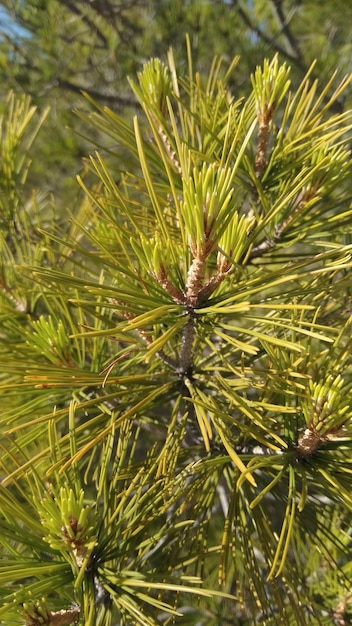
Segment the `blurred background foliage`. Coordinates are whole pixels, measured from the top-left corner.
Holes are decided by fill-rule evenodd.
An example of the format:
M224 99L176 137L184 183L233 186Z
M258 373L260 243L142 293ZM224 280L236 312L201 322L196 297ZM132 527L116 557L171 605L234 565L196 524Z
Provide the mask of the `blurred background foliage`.
M113 626L128 624L252 625L311 624L346 626L351 618L351 383L351 92L349 79L351 36L344 2L231 2L55 1L1 2L0 28L1 92L0 214L1 500L0 618L4 624Z

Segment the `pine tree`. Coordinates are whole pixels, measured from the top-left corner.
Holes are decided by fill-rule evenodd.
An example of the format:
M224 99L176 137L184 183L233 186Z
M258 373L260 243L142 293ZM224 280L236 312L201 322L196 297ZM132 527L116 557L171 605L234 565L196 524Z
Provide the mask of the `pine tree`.
M167 64L153 58L130 85L141 106L131 125L109 109L90 101L93 110L81 120L109 138L111 149L105 156L96 151L80 184L85 196L76 195L64 219L47 196L27 193L25 180L30 163L30 148L41 123L27 98L10 95L1 122L1 388L1 509L0 619L7 624L62 626L73 624L96 626L176 624L212 625L347 624L351 616L350 512L352 507L350 396L351 384L351 176L350 143L352 112L331 112L350 80L320 86L307 74L296 92L290 89L289 69L275 58L254 71L245 98L235 99L228 86L238 58L227 68L216 58L207 79L193 71L190 51L188 71L180 75L171 52Z

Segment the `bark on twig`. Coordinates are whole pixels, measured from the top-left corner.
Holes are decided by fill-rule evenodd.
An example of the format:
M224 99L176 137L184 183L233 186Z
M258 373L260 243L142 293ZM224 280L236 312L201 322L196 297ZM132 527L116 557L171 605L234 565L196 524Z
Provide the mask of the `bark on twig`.
M186 288L186 303L188 307L194 308L198 305L199 299L199 294L203 286L204 280L206 263L206 259L205 255L193 258L191 265L189 269L188 274Z
M79 608L73 608L75 609L70 609L57 611L50 614L50 626L68 626L72 624L76 624L79 620L80 612Z
M183 330L182 336L181 349L178 367L177 370L180 376L185 376L183 375L191 376L193 360L193 350L195 335L195 321L194 317L189 314L189 318L187 323Z

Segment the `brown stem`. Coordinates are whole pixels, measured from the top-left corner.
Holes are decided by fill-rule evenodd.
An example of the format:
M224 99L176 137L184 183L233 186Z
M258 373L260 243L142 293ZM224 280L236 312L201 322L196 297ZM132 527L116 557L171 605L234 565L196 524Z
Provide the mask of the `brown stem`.
M307 428L301 436L299 437L297 445L297 449L299 456L304 458L312 456L324 441L324 439L314 430Z
M199 294L203 286L204 278L205 275L206 259L205 255L193 258L191 265L188 272L186 287L186 303L188 307L195 308L198 304Z
M157 281L165 290L172 298L177 304L184 305L185 303L185 298L183 293L168 279L166 269L160 267L160 271L158 275L154 275L154 277Z
M270 123L272 119L274 112L275 108L275 104L269 106L265 102L264 110L258 111L258 122L259 126L258 133L258 140L257 151L255 161L255 169L256 175L259 179L261 177L266 166L267 158L267 151L269 139L269 133Z
M199 303L205 301L215 290L228 275L232 267L232 266L224 271L219 270L216 274L212 276L199 292L198 297Z
M181 349L178 367L177 366L177 371L180 376L188 375L190 377L192 368L193 360L193 351L195 335L195 321L194 316L190 313L188 321L186 325L183 330L182 336Z
M72 609L62 610L50 613L50 619L49 626L68 626L72 624L76 624L79 620L80 612L79 608Z
M256 175L259 179L261 177L266 166L266 155L269 136L269 124L263 124L259 126L258 135L258 143L257 152L255 160L255 169Z

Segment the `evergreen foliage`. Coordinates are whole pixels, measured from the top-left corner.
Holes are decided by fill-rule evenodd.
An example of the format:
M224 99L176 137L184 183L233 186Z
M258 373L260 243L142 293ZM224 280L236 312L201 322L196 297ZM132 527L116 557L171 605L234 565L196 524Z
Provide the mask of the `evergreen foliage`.
M109 146L107 135L90 132L88 138L78 118L71 115L73 108L83 108L81 91L88 94L101 105L106 105L118 112L128 121L136 111L137 102L129 87L127 77L135 74L150 57L165 58L171 46L180 71L184 72L187 64L184 41L187 34L191 37L192 57L199 72L207 75L214 55L222 55L229 64L235 55L241 56L241 62L231 76L229 85L237 97L247 94L248 77L264 59L278 53L281 62L288 62L291 68L290 79L295 90L315 60L312 76L325 80L338 68L341 75L351 72L352 44L350 23L346 16L346 2L339 0L241 0L113 0L0 0L0 94L4 100L9 90L32 95L32 102L40 109L50 106L50 114L36 144L36 157L29 172L29 180L33 186L54 193L69 204L76 191L71 183L79 172L82 157L98 146L100 151ZM351 90L349 86L334 103L334 111L340 112L351 107ZM75 129L74 133L68 131L67 126Z
M333 109L351 80L319 86L310 69L296 91L290 88L289 68L276 57L255 70L245 97L235 98L228 86L238 58L226 68L215 58L207 79L194 71L188 45L188 70L180 73L170 51L167 65L154 57L130 85L141 107L131 123L91 99L91 114L78 113L87 127L106 135L112 148L105 156L95 151L80 183L85 195L74 200L68 217L57 216L49 198L39 194L26 198L25 183L30 147L39 127L27 97L10 95L1 122L1 375L0 618L5 624L106 626L171 624L244 625L347 624L351 616L351 384L351 149L352 112Z

